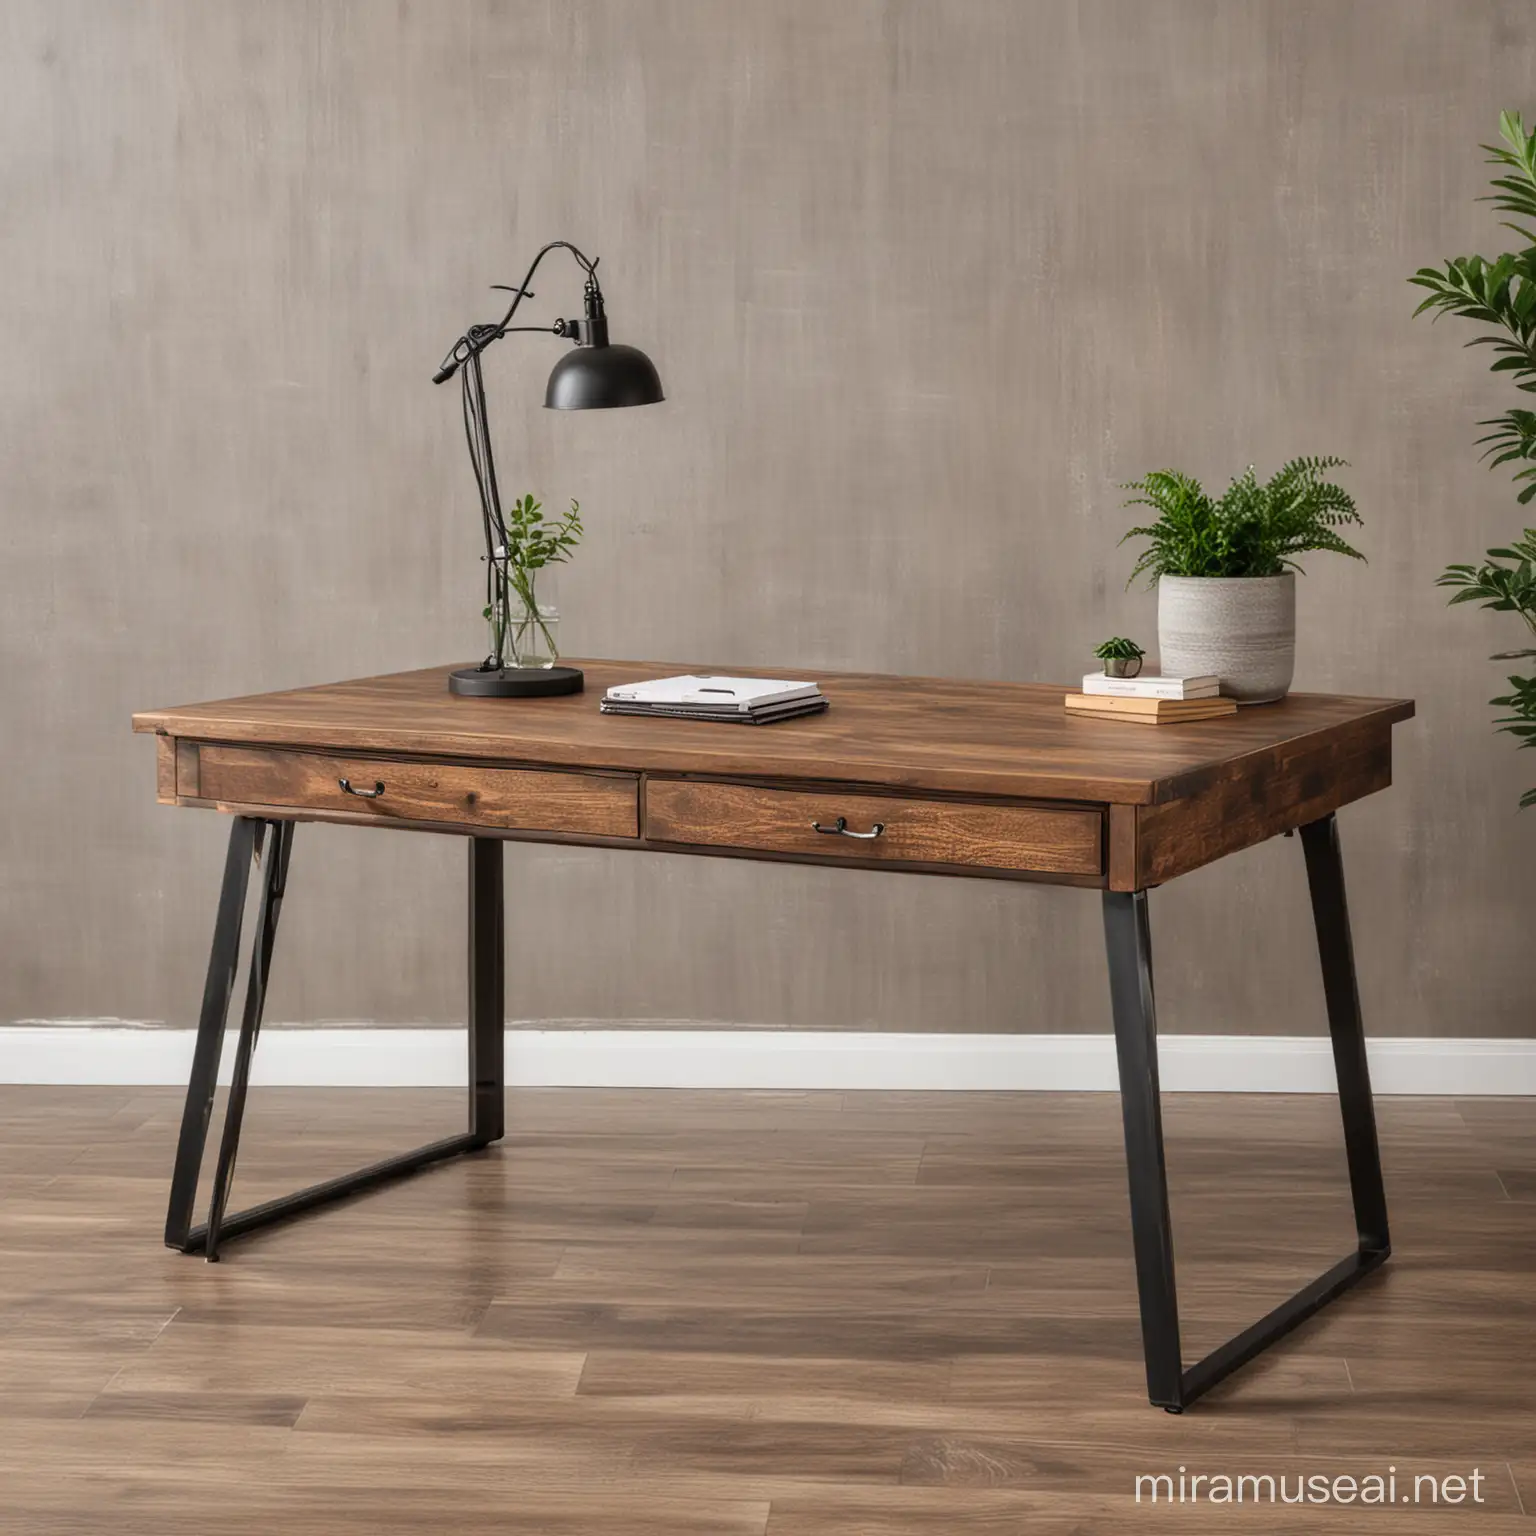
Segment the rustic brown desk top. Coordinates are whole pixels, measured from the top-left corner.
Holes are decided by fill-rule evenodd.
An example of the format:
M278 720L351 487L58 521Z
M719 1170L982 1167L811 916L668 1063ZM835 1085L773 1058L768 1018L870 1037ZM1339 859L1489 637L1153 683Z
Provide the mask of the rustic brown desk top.
M1204 723L1154 727L1071 717L1062 707L1063 686L924 679L752 667L757 675L817 676L832 704L826 714L760 727L602 716L597 701L616 682L703 669L676 663L590 661L585 695L533 700L471 699L448 694L445 667L141 713L133 728L161 736L160 797L173 803L242 808L242 801L204 793L194 776L198 744L218 743L453 764L583 771L595 795L603 789L600 774L697 778L819 789L840 785L875 796L922 795L948 800L1052 802L1097 809L1106 822L1103 863L1093 878L1071 860L1035 865L1036 873L1127 890L1156 882L1321 815L1390 783L1391 726L1414 714L1410 701L1302 694ZM570 830L576 840L657 842L655 830L640 826L615 833L608 813L589 810ZM836 862L899 864L887 846L827 853ZM339 819L369 819L366 801L345 803ZM465 822L463 811L419 816L415 822ZM248 766L234 752L223 765L229 774ZM761 843L745 856L774 857ZM917 863L950 862L926 853Z
M1282 761L1300 746L1351 741L1412 716L1410 701L1298 694L1278 704L1245 708L1236 716L1190 725L1153 727L1070 718L1061 705L1066 686L909 678L790 669L794 676L815 676L833 703L827 714L760 728L600 715L597 700L614 683L691 670L681 664L589 661L586 694L528 701L457 698L448 694L444 667L137 714L134 729L201 739L448 755L484 760L670 772L768 775L1007 796L1153 804L1185 796L1208 783L1236 760Z

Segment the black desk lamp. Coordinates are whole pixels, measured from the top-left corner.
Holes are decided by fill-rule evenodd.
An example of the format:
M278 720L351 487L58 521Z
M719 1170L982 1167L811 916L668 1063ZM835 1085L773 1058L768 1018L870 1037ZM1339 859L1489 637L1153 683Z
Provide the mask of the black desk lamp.
M500 501L487 415L480 356L488 344L511 331L548 333L572 339L577 347L557 362L548 380L544 405L554 409L600 409L651 404L664 399L658 372L648 357L636 348L610 343L602 294L596 276L597 260L589 260L571 243L556 240L540 249L518 288L494 285L513 295L510 307L498 323L473 325L452 347L432 380L440 385L462 369L463 421L480 498L486 547L488 605L493 615L510 613L509 539ZM501 697L555 695L581 692L584 678L577 668L507 666L503 625L492 625L495 649L478 667L455 670L448 681L454 694ZM533 297L528 285L544 256L556 249L567 249L586 273L583 319L557 319L549 326L511 326L511 321L524 297Z

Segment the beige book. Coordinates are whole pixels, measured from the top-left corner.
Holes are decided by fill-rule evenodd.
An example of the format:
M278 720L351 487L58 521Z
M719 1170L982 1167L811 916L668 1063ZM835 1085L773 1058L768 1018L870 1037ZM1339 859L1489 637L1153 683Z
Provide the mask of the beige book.
M1236 700L1220 697L1189 700L1074 694L1065 695L1065 705L1069 712L1136 723L1188 723L1237 713Z

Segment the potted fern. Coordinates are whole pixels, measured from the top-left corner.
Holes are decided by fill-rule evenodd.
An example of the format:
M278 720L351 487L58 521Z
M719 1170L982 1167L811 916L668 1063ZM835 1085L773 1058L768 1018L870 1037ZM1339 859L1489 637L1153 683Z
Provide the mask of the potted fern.
M1294 669L1296 557L1322 550L1363 559L1335 530L1341 525L1361 522L1350 493L1326 477L1329 471L1346 465L1342 458L1294 458L1262 484L1251 466L1215 499L1192 477L1175 470L1156 471L1123 487L1138 493L1124 505L1151 507L1157 520L1132 529L1120 540L1147 539L1127 586L1143 573L1158 587L1160 666L1165 675L1217 675L1222 693L1249 704L1278 700L1288 692Z

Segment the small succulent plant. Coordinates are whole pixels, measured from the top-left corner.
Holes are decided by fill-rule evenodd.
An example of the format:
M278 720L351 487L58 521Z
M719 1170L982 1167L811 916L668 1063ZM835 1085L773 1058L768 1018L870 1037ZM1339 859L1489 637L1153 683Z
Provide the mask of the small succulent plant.
M1094 655L1104 663L1105 675L1115 677L1135 677L1141 670L1145 652L1135 641L1124 637L1112 637L1095 648Z

